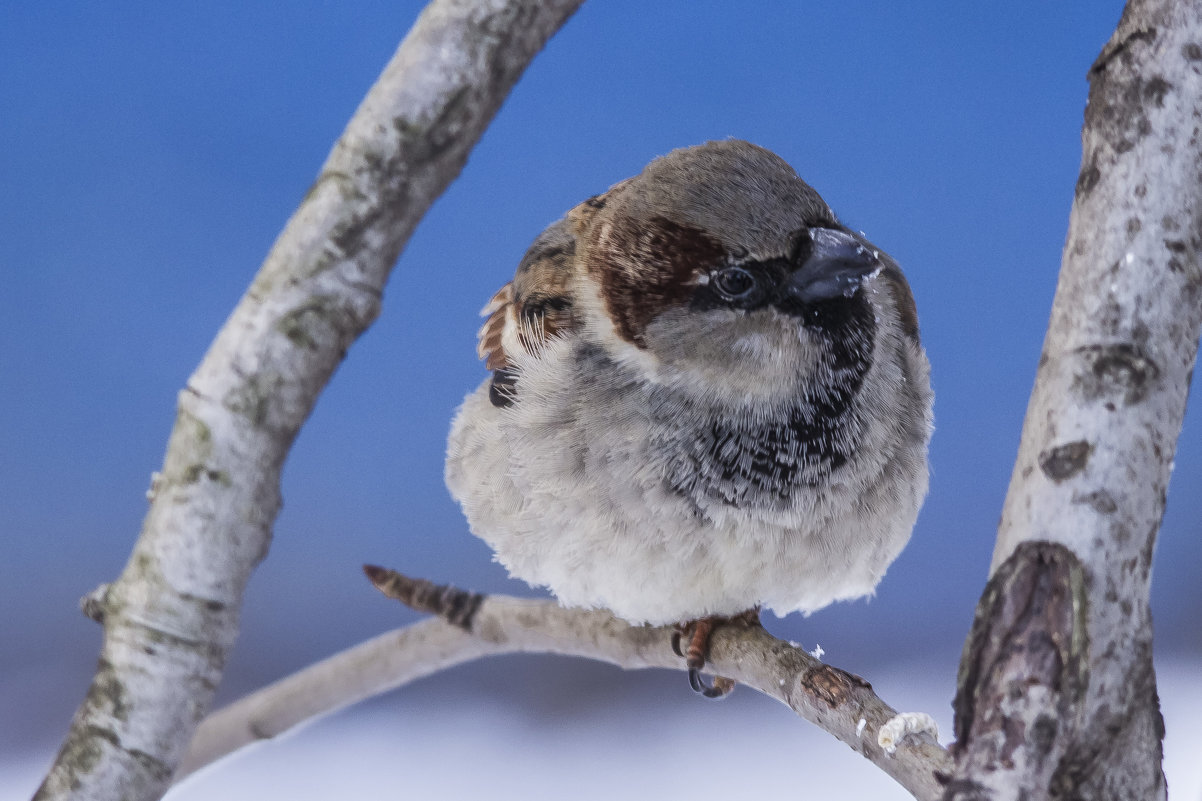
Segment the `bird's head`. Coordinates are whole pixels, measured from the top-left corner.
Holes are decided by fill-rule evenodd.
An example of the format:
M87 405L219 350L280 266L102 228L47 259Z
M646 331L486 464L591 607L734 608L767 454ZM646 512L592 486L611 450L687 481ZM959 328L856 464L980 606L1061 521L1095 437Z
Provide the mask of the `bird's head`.
M573 229L576 312L588 335L621 361L640 367L650 381L678 386L725 400L771 402L796 395L799 382L824 382L851 360L871 361L874 343L881 333L917 338L917 324L909 288L895 262L860 235L843 226L823 199L774 153L744 141L728 140L677 150L652 162L638 175L575 208L566 218Z

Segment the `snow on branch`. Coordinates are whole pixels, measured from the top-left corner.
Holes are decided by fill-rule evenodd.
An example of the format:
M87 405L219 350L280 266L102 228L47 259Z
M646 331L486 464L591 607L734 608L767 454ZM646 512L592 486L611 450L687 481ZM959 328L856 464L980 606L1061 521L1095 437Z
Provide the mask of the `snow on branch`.
M368 568L369 578L386 594L420 610L442 616L389 632L324 660L217 711L201 724L176 780L251 743L276 736L300 724L434 673L481 657L520 652L568 655L605 661L627 669L650 668L683 669L683 661L670 649L672 627L633 626L604 611L565 609L553 601L521 599L498 595L481 596L415 579L381 568ZM878 742L878 733L899 715L862 678L824 664L802 650L769 635L762 627L729 626L716 628L709 656L710 669L782 702L802 717L827 731L885 771L921 801L935 801L943 796L941 778L951 770L951 758L928 731L911 726L908 732Z
M105 636L97 672L51 770L36 795L36 799L155 799L166 790L196 725L206 712L237 633L242 594L252 569L266 554L279 505L279 472L293 440L349 346L376 319L386 278L418 221L465 164L467 155L528 63L583 0L435 0L424 11L338 140L310 191L273 246L257 275L181 393L164 463L148 494L152 502L130 559L120 578L88 600L88 613L104 622Z

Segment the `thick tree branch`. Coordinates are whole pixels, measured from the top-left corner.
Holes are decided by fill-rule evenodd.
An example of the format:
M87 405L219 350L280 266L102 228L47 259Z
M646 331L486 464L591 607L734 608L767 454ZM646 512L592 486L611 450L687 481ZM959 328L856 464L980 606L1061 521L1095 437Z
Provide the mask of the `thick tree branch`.
M1148 606L1151 565L1202 323L1202 0L1133 0L1090 73L1091 88L1083 133L1083 157L1052 315L997 540L991 577L966 648L957 695L957 775L947 797L957 799L1077 798L1164 798L1161 722L1151 658L1152 630Z
M130 560L121 577L89 609L104 620L105 637L97 674L37 798L144 799L157 797L166 789L194 728L209 705L237 631L242 593L251 571L266 552L279 504L279 472L296 434L346 350L377 316L385 280L417 222L464 165L468 153L525 67L582 0L435 0L423 13L336 143L315 184L272 248L258 274L182 392L163 468L151 488L152 502Z
M507 653L550 653L591 658L627 668L683 668L683 661L670 650L671 627L632 626L606 612L563 608L552 602L497 596L477 596L406 578L391 571L378 571L372 579L389 594L419 609L444 616L385 634L303 670L214 713L200 727L180 770L178 779L250 743L278 735L299 724L438 671L482 657ZM949 755L930 735L911 736L890 756L878 742L879 729L897 715L863 679L825 664L757 627L729 626L716 628L708 661L713 670L778 700L833 735L881 768L922 801L935 801L943 792L936 774L944 775L952 768Z

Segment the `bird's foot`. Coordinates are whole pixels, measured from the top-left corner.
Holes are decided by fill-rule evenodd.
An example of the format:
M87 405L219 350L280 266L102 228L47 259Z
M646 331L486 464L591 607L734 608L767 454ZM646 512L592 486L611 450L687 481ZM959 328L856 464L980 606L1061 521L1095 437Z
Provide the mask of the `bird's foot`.
M705 665L712 633L716 626L732 624L746 626L759 625L759 608L755 607L733 616L709 616L677 625L671 640L671 646L676 655L683 657L687 666L690 685L694 691L708 698L723 698L733 690L735 685L734 680L721 676L714 676L712 684L706 684L701 672ZM686 638L688 645L683 651L681 646Z

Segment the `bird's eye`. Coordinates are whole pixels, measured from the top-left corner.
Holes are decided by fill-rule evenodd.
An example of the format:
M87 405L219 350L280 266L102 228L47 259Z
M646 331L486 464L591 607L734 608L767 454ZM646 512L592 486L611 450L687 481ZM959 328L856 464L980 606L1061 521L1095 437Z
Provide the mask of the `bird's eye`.
M722 269L713 274L711 281L715 290L727 301L739 301L748 299L755 291L757 287L757 281L754 275L746 269L736 266L731 266Z

